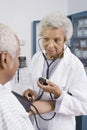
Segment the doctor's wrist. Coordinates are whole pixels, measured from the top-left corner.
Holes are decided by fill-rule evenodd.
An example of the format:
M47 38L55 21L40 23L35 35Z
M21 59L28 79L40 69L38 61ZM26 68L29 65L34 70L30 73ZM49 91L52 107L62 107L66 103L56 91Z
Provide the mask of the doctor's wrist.
M54 93L54 99L55 99L59 98L62 94L62 90L58 91L55 95Z

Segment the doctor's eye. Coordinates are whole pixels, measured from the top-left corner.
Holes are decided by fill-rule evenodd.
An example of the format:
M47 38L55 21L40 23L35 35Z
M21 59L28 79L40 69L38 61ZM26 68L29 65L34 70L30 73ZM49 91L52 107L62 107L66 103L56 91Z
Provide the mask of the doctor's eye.
M56 38L55 37L54 42L58 44L61 40L62 39Z
M45 37L44 39L43 37L43 42L46 42L44 43L49 42L49 38Z

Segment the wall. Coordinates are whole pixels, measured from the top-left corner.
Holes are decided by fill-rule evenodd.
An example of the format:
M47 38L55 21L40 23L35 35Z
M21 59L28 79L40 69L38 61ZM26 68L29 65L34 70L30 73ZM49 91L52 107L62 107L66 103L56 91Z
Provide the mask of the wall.
M0 22L5 23L11 26L15 31L18 34L19 38L22 42L26 44L23 46L21 46L21 56L26 56L27 58L27 66L30 59L31 59L32 53L31 49L32 47L32 21L35 20L39 20L43 18L43 17L49 13L54 12L61 11L66 14L67 14L68 4L68 0L52 0L54 1L46 0L0 0ZM28 72L28 67L26 68L20 69L19 74L19 84L17 80L18 76L18 70L17 72L16 76L15 74L13 81L12 79L12 83L13 89L15 89L17 91L22 91L22 87L24 90L24 86L26 86L28 85L27 80L28 82L28 77L26 76L26 72ZM16 83L16 85L14 84ZM14 86L15 85L15 88Z
M68 14L72 14L80 12L85 11L87 10L87 0L68 0Z
M25 42L25 46L21 46L21 55L23 55L27 56L27 60L30 60L32 55L31 49L32 45L32 21L35 20L39 20L43 17L49 13L54 12L61 11L66 14L72 14L77 12L81 12L82 11L87 10L87 0L52 0L54 1L46 0L13 0L0 0L0 22L1 22L5 23L11 26L17 33L20 39L24 44Z
M54 12L61 11L65 13L66 15L67 13L68 0L52 0L54 1L46 0L0 0L0 22L6 23L7 24L11 26L12 26L12 27L17 33L19 37L23 44L24 42L25 44L25 46L21 46L21 55L23 55L27 56L27 60L30 60L32 55L31 49L32 41L32 21L35 20L40 20L41 18L49 13ZM62 4L63 3L65 4Z

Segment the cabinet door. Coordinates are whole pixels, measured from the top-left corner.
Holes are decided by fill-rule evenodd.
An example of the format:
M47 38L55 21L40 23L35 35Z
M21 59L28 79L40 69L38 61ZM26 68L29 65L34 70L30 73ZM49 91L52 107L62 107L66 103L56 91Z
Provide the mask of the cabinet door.
M87 11L73 15L72 16L73 30L74 28L73 36L71 42L72 52L81 60L85 67L87 67Z
M87 68L87 11L83 12L75 14L74 14L68 17L71 19L73 26L74 31L73 34L71 41L71 51L81 60L84 65L85 68ZM77 117L76 118L76 130L87 130L87 116L79 116Z
M76 130L87 130L87 116L79 116L77 117L76 118Z

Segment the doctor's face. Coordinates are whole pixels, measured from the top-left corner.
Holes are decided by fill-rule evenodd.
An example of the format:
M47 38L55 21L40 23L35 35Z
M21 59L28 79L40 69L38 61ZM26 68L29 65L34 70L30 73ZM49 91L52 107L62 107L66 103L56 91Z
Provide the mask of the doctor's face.
M43 30L42 37L43 41L41 42L43 42L43 46L46 51L46 54L49 59L53 59L63 52L64 45L65 39L64 31L63 28L46 28Z

